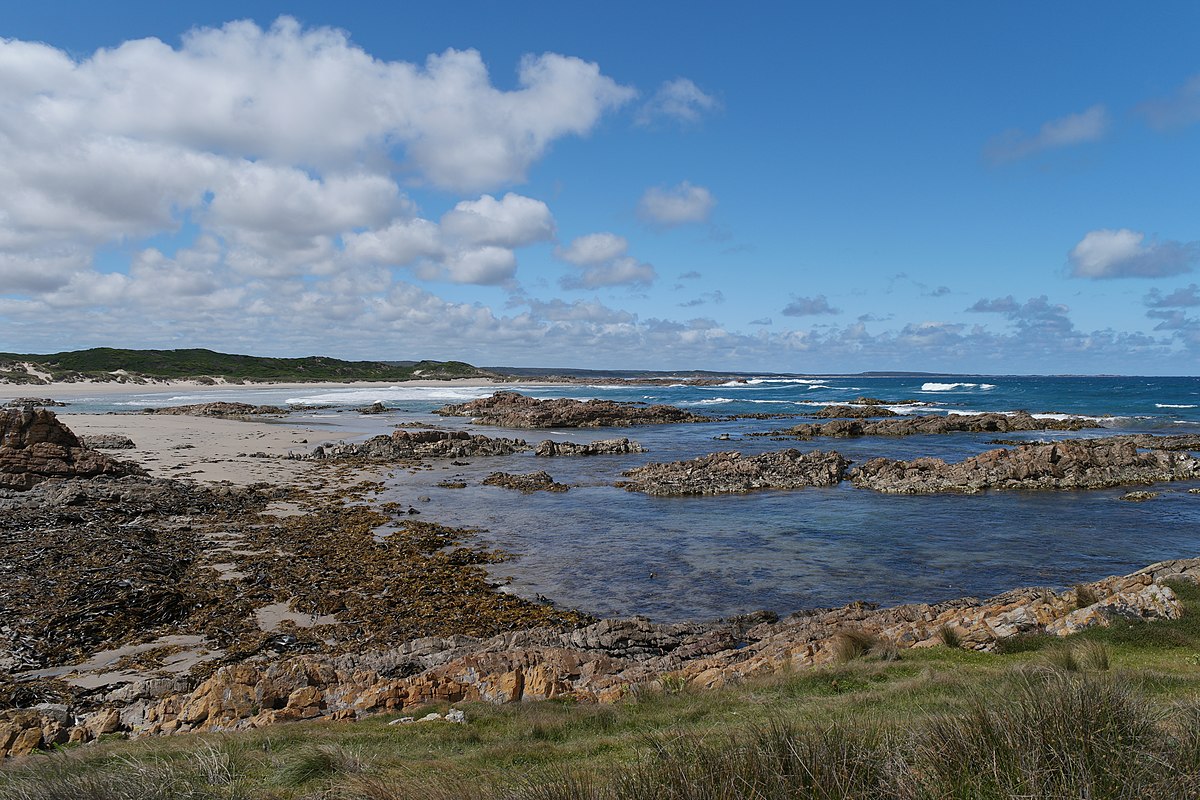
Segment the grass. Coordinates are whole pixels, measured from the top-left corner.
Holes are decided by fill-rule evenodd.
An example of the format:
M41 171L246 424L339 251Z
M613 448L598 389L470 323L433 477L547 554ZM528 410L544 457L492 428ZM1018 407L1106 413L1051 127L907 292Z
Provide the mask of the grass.
M510 705L462 704L469 723L388 726L386 716L353 723L302 723L239 733L114 742L32 757L0 768L0 800L36 800L83 797L153 800L162 797L235 800L463 798L524 800L660 798L892 798L899 800L1036 797L1187 797L1200 793L1200 588L1178 586L1189 613L1175 621L1123 622L1067 638L1036 637L996 655L943 646L890 654L868 637L847 636L847 659L825 668L796 670L708 692L666 681L661 689L632 691L619 703L602 707L562 700ZM438 707L405 711L419 716Z

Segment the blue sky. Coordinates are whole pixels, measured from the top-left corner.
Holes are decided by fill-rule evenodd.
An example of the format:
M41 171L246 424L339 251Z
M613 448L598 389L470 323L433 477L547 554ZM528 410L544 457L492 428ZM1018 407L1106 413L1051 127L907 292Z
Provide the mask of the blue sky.
M1198 374L1200 338L1200 7L1193 3L778 3L732 14L727 4L349 3L55 4L7 9L0 24L0 350L44 352L93 346L205 347L268 355L326 354L354 358L458 358L481 364L837 372L869 370Z

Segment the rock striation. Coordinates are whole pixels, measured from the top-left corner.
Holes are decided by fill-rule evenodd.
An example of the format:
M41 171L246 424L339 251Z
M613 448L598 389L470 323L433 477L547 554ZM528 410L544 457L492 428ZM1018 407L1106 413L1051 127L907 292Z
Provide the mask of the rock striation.
M535 455L541 457L570 456L583 456L617 454L643 453L647 451L638 442L625 438L596 440L585 444L545 440L539 443L535 449Z
M448 405L434 412L440 415L470 417L474 423L521 429L598 427L622 427L640 425L704 422L714 421L709 417L700 415L669 405L650 405L639 403L623 403L596 399L585 401L564 398L541 400L510 391L499 391L490 396L465 403Z
M706 690L749 678L833 663L839 658L838 640L850 633L895 648L946 646L947 630L960 648L991 653L1014 637L1037 633L1063 636L1120 619L1178 619L1183 607L1168 583L1172 580L1196 582L1200 576L1200 558L1158 563L1127 576L1109 578L1068 591L1039 588L1019 589L982 601L972 598L880 609L867 603L802 612L780 619L766 613L710 623L656 624L641 618L602 621L563 632L544 627L510 632L486 638L461 636L416 638L390 649L340 655L301 655L272 660L260 657L221 667L204 680L182 687L179 680L147 679L108 690L100 708L83 712L57 703L0 711L0 754L20 755L58 743L87 741L109 732L137 736L243 729L296 720L354 719L380 713L401 713L430 703L476 701L503 703L560 697L602 702L617 701L630 687L662 687L665 679Z
M484 479L483 484L485 485L517 490L527 493L538 491L565 492L569 490L569 486L554 481L552 477L543 470L525 474L516 474L501 472L493 472Z
M616 484L629 490L662 496L683 495L707 495L745 492L763 489L795 489L810 486L833 486L840 482L851 462L835 451L803 453L795 448L745 457L739 452L718 452L687 461L649 464L623 473L627 480Z
M26 490L50 478L94 477L100 475L116 475L145 474L137 465L116 460L95 450L89 449L49 410L28 407L0 410L0 488Z
M508 455L529 450L529 444L522 439L493 438L480 435L472 435L464 431L422 430L412 431L400 429L389 435L379 435L360 443L345 443L329 446L317 446L309 457L316 459L359 459L385 461L426 458L454 458Z
M849 472L848 476L855 486L887 493L908 494L949 492L972 493L990 489L1006 490L1095 489L1126 485L1145 485L1157 482L1200 478L1200 460L1187 454L1162 450L1142 451L1131 441L1115 438L1028 444L1009 449L1000 448L951 464L937 458L925 457L907 461L875 458Z
M962 414L903 416L866 423L858 419L835 419L825 423L803 424L769 434L773 436L788 436L803 439L822 437L901 436L928 434L943 434L955 432L1006 432L1051 430L1072 431L1102 427L1100 422L1090 419L1071 417L1063 419L1034 417L1024 411L1009 414L989 413L969 415Z

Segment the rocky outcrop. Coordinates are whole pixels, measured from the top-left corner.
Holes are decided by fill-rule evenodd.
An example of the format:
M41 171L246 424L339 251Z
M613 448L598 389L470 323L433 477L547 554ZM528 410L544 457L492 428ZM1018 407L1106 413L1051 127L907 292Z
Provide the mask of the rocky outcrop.
M833 419L858 419L895 417L899 415L889 409L877 404L870 404L866 405L834 405L826 406L811 415L816 418Z
M366 415L370 415L386 413L388 409L381 401L377 401L372 404L358 409L358 413Z
M901 436L927 434L943 434L955 432L999 432L1058 430L1071 431L1102 427L1100 422L1090 419L1072 417L1063 419L1035 417L1025 412L1017 412L1009 414L998 413L903 416L871 422L854 419L836 419L825 423L803 424L770 434L788 436L804 439L819 437Z
M502 703L563 697L602 702L618 700L631 687L655 687L671 682L710 689L754 677L828 664L846 656L837 643L851 631L857 638L896 648L952 646L989 653L1013 637L1038 633L1063 636L1120 619L1158 620L1179 618L1183 607L1167 582L1172 579L1195 582L1200 574L1200 558L1158 563L1127 576L1110 578L1065 591L1042 588L1019 589L982 601L970 598L881 609L866 603L800 612L781 620L765 613L708 624L655 624L641 618L603 621L566 632L537 628L482 638L463 636L418 638L388 650L337 656L302 655L272 661L261 657L222 667L191 688L180 688L178 680L153 679L127 684L106 693L103 707L82 713L58 704L0 712L0 753L20 754L63 741L86 741L108 732L135 736L253 728L287 721L321 719L352 719L379 713L400 713L431 703L478 701Z
M347 443L316 447L310 457L316 459L359 459L383 461L426 458L454 458L508 455L529 450L529 444L521 439L494 438L478 435L472 435L464 431L421 430L411 431L400 429L389 435L380 435L359 443Z
M527 493L537 491L564 492L569 491L569 486L555 482L552 477L543 470L525 474L514 474L502 472L491 473L483 481L483 485L494 486L521 491Z
M1142 451L1129 441L1100 439L1024 445L1010 449L995 449L953 464L928 456L905 462L877 457L851 471L848 476L855 486L888 493L911 494L947 492L972 493L990 489L1044 490L1049 489L1095 489L1126 485L1145 485L1157 482L1200 478L1200 460L1189 455L1162 450Z
M56 401L50 398L21 397L10 400L6 403L4 407L11 408L21 408L25 406L44 407L67 407L69 404L65 402Z
M219 417L236 417L270 415L282 415L288 413L288 409L275 406L250 404L237 402L221 402L205 403L159 408L147 408L141 413L165 415L181 415Z
M24 490L51 478L92 477L100 475L145 474L136 464L118 461L98 451L86 448L79 439L48 410L25 408L0 410L0 488Z
M470 417L474 423L521 429L599 427L623 427L639 425L702 422L713 421L710 417L699 415L670 405L650 405L639 403L622 403L596 399L585 401L570 399L553 399L541 400L510 391L499 391L488 397L461 404L448 405L436 411L438 415Z
M647 451L638 442L625 438L616 438L593 441L585 444L544 440L538 444L535 450L535 455L541 457L570 456L583 456L617 454L643 453Z
M132 449L136 448L136 444L128 437L120 434L92 434L78 437L83 446L92 449Z
M794 449L743 457L739 452L718 452L687 461L651 464L622 473L628 480L616 483L628 490L663 496L674 495L706 495L745 492L762 489L795 489L810 486L832 486L840 482L850 462L837 452L812 451L806 454Z

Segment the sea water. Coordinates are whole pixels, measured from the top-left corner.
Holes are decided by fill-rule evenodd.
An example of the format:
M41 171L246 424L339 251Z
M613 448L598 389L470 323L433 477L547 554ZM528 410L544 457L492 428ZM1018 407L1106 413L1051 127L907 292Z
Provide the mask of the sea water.
M1141 504L1120 499L1129 489L1047 492L989 492L976 495L895 496L841 486L706 497L653 497L613 487L623 471L653 461L674 461L717 451L755 453L784 448L837 450L857 463L878 456L907 459L930 454L953 462L996 446L994 433L785 441L753 435L801 423L804 418L719 420L710 423L607 429L509 431L431 414L440 405L489 395L500 387L542 398L569 397L671 404L720 417L755 413L808 414L823 406L870 395L900 414L964 414L1026 410L1036 414L1088 416L1100 420L1103 430L1009 434L1005 439L1048 439L1128 433L1200 433L1200 377L840 376L765 376L710 385L598 384L293 389L234 387L168 395L131 388L130 394L80 398L64 411L102 411L220 400L300 406L295 422L385 433L398 423L426 423L498 436L580 442L623 435L640 441L648 453L610 456L539 458L530 453L470 460L464 467L435 461L433 471L395 470L382 497L417 507L423 520L477 529L483 541L514 556L491 570L507 590L529 597L539 596L601 616L644 615L659 621L718 618L765 608L781 613L860 600L886 604L989 595L1022 585L1064 586L1127 572L1161 559L1200 556L1200 495L1186 492L1199 483L1157 485L1158 498ZM480 484L492 471L527 472L542 469L573 488L567 493L521 493ZM379 400L393 410L365 417L353 409ZM438 487L447 480L467 482L466 490Z

